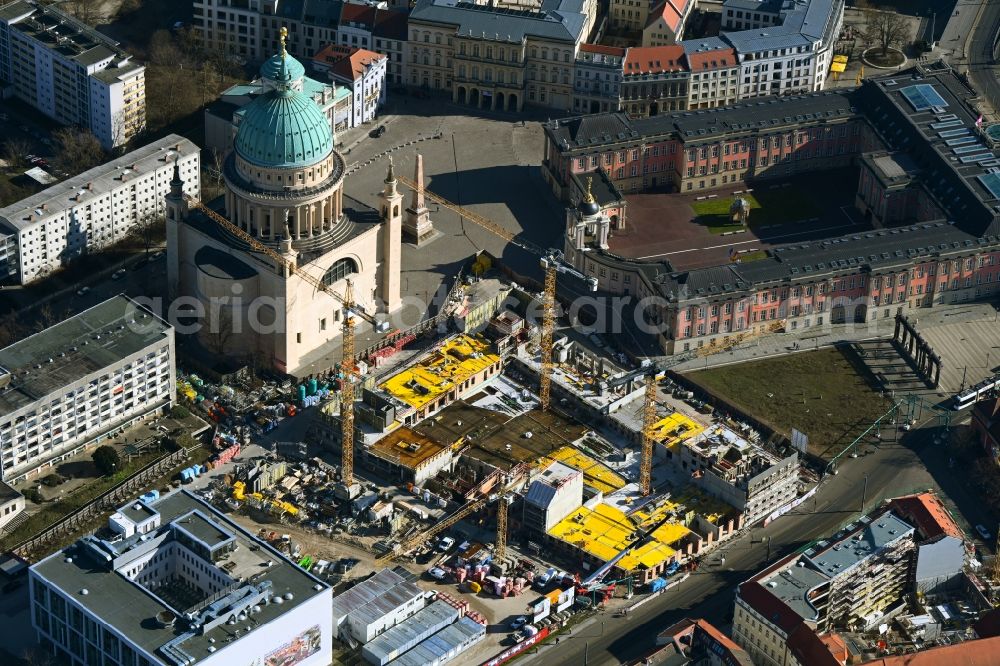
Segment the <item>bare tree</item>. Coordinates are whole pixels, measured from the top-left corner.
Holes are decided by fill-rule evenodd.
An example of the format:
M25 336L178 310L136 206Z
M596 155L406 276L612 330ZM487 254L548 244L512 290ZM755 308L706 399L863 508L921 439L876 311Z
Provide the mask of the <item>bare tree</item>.
M11 167L17 167L27 165L26 157L29 153L32 146L31 142L26 139L18 137L11 137L6 140L3 145L3 155L5 159Z
M162 210L158 209L153 209L138 217L130 230L130 235L143 245L147 258L153 245L163 235L165 227L165 217Z
M70 12L84 22L93 25L99 17L99 12L100 0L70 0L70 2L66 3Z
M15 312L12 311L0 317L0 347L5 347L20 339L25 333L25 329L24 324L20 321Z
M230 340L233 334L232 316L229 308L225 306L210 308L209 317L209 328L207 332L207 342L209 347L212 352L220 356L225 354Z
M46 303L39 309L37 319L36 327L39 332L52 326L57 322L57 318L50 304Z
M896 48L906 40L909 32L909 25L907 19L902 15L891 9L882 10L864 9L865 23L864 38L867 44L872 44L880 47L882 57L886 56L890 48Z
M97 138L88 130L83 130L76 128L63 128L54 132L53 136L58 144L59 150L56 159L57 163L63 170L73 174L79 173L99 164L104 161L106 156Z

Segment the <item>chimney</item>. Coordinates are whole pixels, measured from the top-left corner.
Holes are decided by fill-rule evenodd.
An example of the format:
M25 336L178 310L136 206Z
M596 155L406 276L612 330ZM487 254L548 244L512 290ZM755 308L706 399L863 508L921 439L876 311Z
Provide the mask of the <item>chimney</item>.
M93 184L92 182L88 182L86 188L88 191L92 191L93 189Z

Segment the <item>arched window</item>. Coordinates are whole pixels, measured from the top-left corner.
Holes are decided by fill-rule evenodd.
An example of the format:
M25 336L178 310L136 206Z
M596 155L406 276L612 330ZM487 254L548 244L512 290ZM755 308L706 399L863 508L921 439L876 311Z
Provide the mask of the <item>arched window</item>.
M353 274L358 273L358 268L356 262L350 258L343 258L334 263L328 271L323 275L323 283L328 286L332 285L337 282Z

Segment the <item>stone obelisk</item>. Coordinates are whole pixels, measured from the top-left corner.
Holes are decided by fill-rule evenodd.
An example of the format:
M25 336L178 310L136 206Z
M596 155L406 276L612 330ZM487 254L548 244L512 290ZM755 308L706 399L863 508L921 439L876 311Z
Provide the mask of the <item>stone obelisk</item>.
M424 191L424 172L422 155L418 153L416 157L414 179L416 186L412 194L411 204L406 210L406 215L402 230L405 238L409 241L419 246L422 242L429 240L434 236L434 229L429 216L429 210L426 206Z

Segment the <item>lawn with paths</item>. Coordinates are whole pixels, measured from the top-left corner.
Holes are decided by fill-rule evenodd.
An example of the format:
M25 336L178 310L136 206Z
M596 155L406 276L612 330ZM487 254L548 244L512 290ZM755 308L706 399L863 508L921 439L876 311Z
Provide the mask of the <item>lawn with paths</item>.
M841 451L857 437L873 422L889 410L891 402L871 387L851 356L854 352L832 348L707 369L691 373L688 377L711 393L724 399L743 411L787 436L793 427L808 435L810 452L827 460Z

